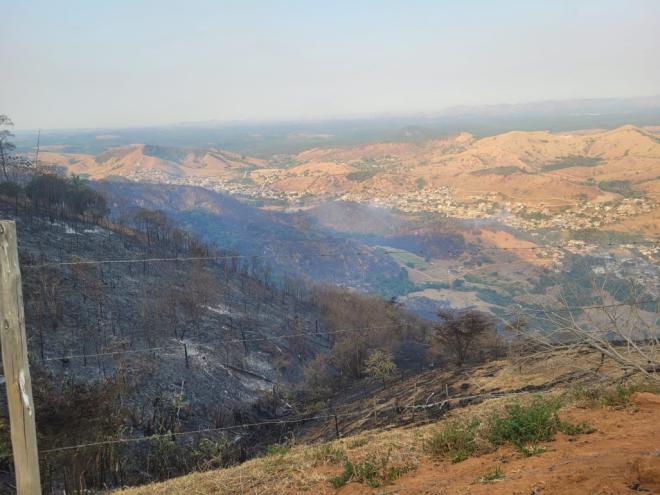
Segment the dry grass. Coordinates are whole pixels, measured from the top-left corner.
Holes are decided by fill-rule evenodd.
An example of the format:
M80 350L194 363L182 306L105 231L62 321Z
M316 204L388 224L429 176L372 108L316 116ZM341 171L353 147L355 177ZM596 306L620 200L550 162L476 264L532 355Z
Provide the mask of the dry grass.
M331 494L348 481L359 482L368 487L379 487L415 470L421 464L435 458L428 446L443 428L461 421L472 420L485 425L495 413L501 413L513 399L504 397L490 399L451 410L440 420L426 425L382 430L373 430L333 441L312 445L295 445L231 468L193 474L166 482L146 485L117 492L123 495L197 494L225 494L229 495L249 493L268 494L301 493L312 492L316 495ZM513 363L504 361L489 364L460 379L472 382L475 392L514 391L530 384L539 385L567 380L567 383L543 393L546 399L554 398L582 406L587 402L601 406L624 406L628 392L590 382L579 386L569 380L573 376L595 376L587 371L599 367L599 356L582 353L578 356L573 351L561 355L549 356L545 359ZM485 451L482 445L476 445L473 452L461 452L457 460ZM621 371L602 364L599 372L608 371L619 379ZM533 399L534 394L519 395L515 400L523 404ZM579 357L579 370L575 366ZM623 396L623 404L617 400Z

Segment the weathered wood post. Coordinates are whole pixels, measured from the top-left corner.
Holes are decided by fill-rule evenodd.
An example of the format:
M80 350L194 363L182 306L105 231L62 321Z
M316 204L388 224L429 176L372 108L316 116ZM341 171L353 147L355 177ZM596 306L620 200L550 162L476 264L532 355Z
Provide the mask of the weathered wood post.
M0 341L6 385L10 421L11 439L16 479L17 495L41 495L39 465L35 419L35 414L28 361L21 277L18 257L16 227L14 221L0 221Z

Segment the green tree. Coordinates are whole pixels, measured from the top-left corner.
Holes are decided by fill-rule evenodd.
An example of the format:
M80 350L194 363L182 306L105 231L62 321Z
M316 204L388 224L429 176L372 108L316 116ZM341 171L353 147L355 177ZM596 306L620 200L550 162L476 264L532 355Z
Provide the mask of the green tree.
M396 374L398 369L391 354L382 350L373 350L365 362L365 371L371 377L382 381L384 387L387 379L390 378Z

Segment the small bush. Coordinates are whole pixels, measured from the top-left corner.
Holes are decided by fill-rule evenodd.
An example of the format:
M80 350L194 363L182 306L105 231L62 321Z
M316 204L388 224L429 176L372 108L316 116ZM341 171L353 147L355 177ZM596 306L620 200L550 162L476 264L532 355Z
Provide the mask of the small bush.
M358 463L354 464L354 471L353 478L358 482L367 484L373 488L378 487L382 485L379 474L380 474L378 466L372 455L370 457Z
M329 479L333 487L337 489L343 486L351 480L376 488L393 481L416 468L417 464L409 460L405 460L401 462L392 462L391 448L386 453L381 455L373 453L369 454L365 458L358 462L353 462L346 460L344 463L344 469L342 473Z
M561 425L557 412L562 404L557 400L547 399L537 397L529 404L514 403L506 406L506 413L503 417L496 415L491 418L490 431L490 441L495 445L500 445L509 442L521 449L528 443L534 443L552 440Z
M462 421L450 423L441 430L435 433L427 440L426 447L429 453L435 457L442 457L447 459L454 463L460 462L474 454L477 448L476 439L476 431L480 423L476 420Z
M500 466L498 466L494 469L486 473L477 480L481 483L491 483L497 480L504 479L504 473Z
M366 437L358 437L351 441L348 445L348 449L355 449L363 446L368 444L370 440Z
M354 463L354 473L353 480L364 483L373 488L378 487L395 480L416 468L416 464L408 461L392 463L392 452L391 448L386 453L381 455L371 454L359 463Z
M580 423L575 425L567 422L562 421L559 425L559 430L563 433L567 435L573 436L581 434L590 434L595 432L597 430L595 428L585 422Z
M330 478L329 481L335 489L340 488L350 481L354 473L354 466L351 462L347 460L344 464L344 471L340 475Z
M643 392L660 393L660 387L649 385L636 384L628 386L620 385L616 387L597 387L585 389L578 389L573 392L573 398L581 405L587 407L605 407L622 408L630 405L632 395L636 392Z
M278 456L280 457L286 455L290 451L290 447L286 445L277 444L271 445L267 448L266 453L267 456L272 457Z
M339 464L347 460L347 456L346 452L343 448L335 446L331 444L323 444L314 451L314 457L315 461L324 463L333 464Z
M532 445L528 446L525 446L520 449L520 452L526 457L530 457L538 455L540 455L546 452L546 448L542 447L538 445Z

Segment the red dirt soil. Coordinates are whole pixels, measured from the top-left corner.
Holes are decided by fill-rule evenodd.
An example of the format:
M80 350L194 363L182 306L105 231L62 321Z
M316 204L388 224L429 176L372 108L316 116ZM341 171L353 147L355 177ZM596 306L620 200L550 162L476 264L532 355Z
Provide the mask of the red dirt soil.
M575 437L559 434L555 441L543 445L547 452L537 456L525 457L513 449L503 448L490 454L472 458L458 464L423 462L417 470L387 486L376 489L352 482L336 493L343 495L371 494L428 495L478 494L489 495L614 495L640 493L660 494L660 396L648 393L638 393L633 396L633 406L620 410L571 408L562 414L562 419L577 423L584 421L598 430L594 433ZM503 479L488 483L478 482L479 478L499 467L503 473Z

